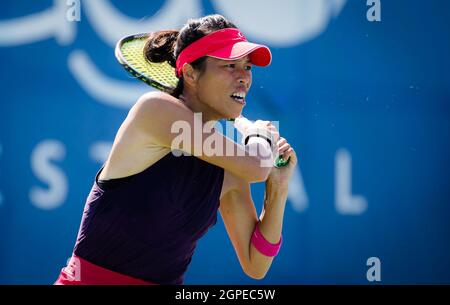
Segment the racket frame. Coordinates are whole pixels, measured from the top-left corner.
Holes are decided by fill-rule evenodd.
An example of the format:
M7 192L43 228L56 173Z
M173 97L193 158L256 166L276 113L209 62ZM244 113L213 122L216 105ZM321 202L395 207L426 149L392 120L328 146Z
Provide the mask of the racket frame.
M159 90L170 94L177 87L167 86L149 77L142 72L134 68L132 64L127 60L122 51L124 44L137 39L144 39L149 37L150 33L143 33L127 36L119 40L115 48L115 55L120 64L124 67L126 71L130 73L131 75L144 82L148 85L154 88ZM175 76L175 69L172 70ZM153 64L158 64L157 62ZM144 56L144 54L141 55Z

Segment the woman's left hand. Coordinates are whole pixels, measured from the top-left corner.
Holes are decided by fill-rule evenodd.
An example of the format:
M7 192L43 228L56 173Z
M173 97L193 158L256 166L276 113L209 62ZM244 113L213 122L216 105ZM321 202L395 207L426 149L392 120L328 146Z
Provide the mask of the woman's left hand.
M280 137L277 143L277 151L280 156L285 160L289 159L289 163L285 166L281 167L273 167L266 182L275 185L279 187L288 187L289 181L297 164L297 157L295 152L291 145L287 142L285 138Z

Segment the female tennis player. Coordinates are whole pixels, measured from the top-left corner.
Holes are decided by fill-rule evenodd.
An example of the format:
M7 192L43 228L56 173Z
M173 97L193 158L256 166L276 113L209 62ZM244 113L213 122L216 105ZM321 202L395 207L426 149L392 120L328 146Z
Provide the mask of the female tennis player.
M172 94L153 92L143 95L132 108L118 131L108 159L98 172L86 203L73 253L68 265L62 270L55 284L182 284L198 241L216 221L219 209L243 271L253 279L263 279L282 244L282 226L289 181L298 160L293 149L269 121L247 122L240 127L244 140L242 146L211 128L201 128L202 140L186 143L180 148L185 154L174 154L172 143L178 134L171 132L175 122L187 122L192 126L211 127L220 119L239 117L245 105L245 97L252 83L252 65L265 66L271 62L271 53L266 46L250 43L234 24L219 15L211 15L190 21L179 32L174 30L157 32L150 36L145 47L145 55L149 61L158 62L168 61L175 69L179 82ZM266 186L263 211L258 218L251 195L250 184L264 181ZM220 154L194 154L197 149L202 149L206 141L212 140L223 143L224 152ZM282 168L262 166L262 161L269 155L272 162L275 151L290 163ZM234 147L234 155L225 152L225 147ZM248 154L251 147L257 148L258 154ZM195 113L202 113L200 123ZM192 140L198 130L192 129Z

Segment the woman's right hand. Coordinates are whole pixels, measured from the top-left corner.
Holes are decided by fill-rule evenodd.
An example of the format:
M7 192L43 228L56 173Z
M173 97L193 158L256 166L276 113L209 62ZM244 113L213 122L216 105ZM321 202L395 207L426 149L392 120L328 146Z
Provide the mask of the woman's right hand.
M274 141L273 142L274 147L279 140L280 136L278 131L271 121L268 121L256 120L253 125L258 128L265 129L272 135Z
M269 134L272 139L272 146L273 148L279 139L279 133L275 126L273 125L271 121L256 120L254 123L242 116L235 119L235 126L242 135L245 138L250 132L254 132L259 130L263 133Z

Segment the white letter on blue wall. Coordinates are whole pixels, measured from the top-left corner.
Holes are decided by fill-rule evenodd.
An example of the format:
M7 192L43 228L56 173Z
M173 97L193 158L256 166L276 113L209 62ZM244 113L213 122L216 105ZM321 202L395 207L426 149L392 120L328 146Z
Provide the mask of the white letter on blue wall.
M380 22L381 20L381 4L380 0L367 0L367 6L371 6L368 10L366 16L368 21L371 22L377 21Z
M351 156L348 150L344 149L339 149L336 154L335 161L335 203L337 211L341 214L352 215L362 214L368 207L367 200L362 196L352 195L352 163Z
M66 14L66 17L67 21L72 22L77 21L78 23L81 19L80 8L80 1L78 0L67 0L66 3L67 7L68 6Z
M370 257L369 259L368 257L366 264L370 267L366 273L366 277L369 282L375 282L373 281L380 282L381 280L381 262L379 258L377 257Z
M68 189L68 184L67 179L63 171L53 164L52 161L60 161L64 159L65 155L65 147L61 142L54 140L44 140L36 146L31 155L31 165L34 175L44 183L48 185L48 188L44 188L37 186L32 187L29 193L29 197L32 204L41 209L47 210L56 208L62 205L67 197Z

